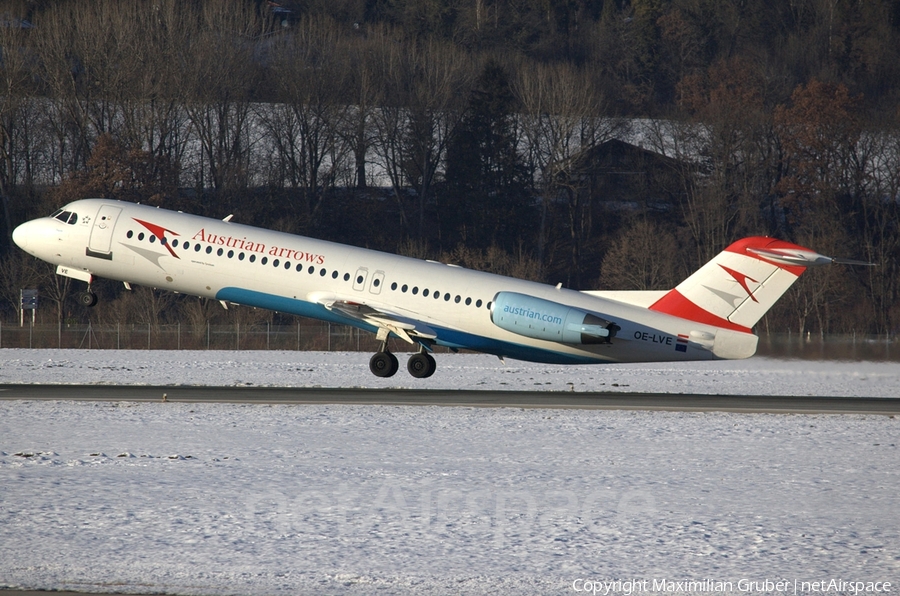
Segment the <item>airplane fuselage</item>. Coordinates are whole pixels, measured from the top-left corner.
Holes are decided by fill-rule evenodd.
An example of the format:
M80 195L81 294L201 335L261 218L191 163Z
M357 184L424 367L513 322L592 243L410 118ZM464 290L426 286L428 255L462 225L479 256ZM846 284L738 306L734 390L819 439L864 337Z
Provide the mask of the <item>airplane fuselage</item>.
M591 363L669 361L746 357L755 353L756 336L742 329L727 329L647 309L663 292L585 292L264 229L154 207L101 199L85 199L69 204L53 216L30 221L17 228L13 239L27 252L58 266L57 273L86 281L101 277L145 286L350 325L376 333L383 328L413 343L468 349L523 360L553 363ZM562 324L563 315L552 312L556 306L598 315L603 325L578 322L576 341L543 339L530 330L524 334L501 327L496 309L499 295L507 312L533 326L545 321ZM525 306L509 306L518 298Z

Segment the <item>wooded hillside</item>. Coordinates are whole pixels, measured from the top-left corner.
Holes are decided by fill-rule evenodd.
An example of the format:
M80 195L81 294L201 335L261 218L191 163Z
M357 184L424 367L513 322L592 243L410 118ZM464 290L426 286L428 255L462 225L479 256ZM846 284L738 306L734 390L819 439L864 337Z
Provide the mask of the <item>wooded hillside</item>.
M344 0L271 3L249 0L37 1L0 2L0 190L5 241L0 249L4 319L14 318L20 288L39 288L47 320L136 322L197 321L234 316L192 299L163 297L148 288L129 295L113 283L101 288L106 307L85 312L72 301L75 287L10 244L11 228L73 199L98 196L156 204L334 240L457 263L579 288L654 289L671 287L724 246L744 235L775 235L827 254L879 262L872 268L826 268L809 273L760 325L772 331L897 334L900 311L900 4L886 0L795 0L785 2L699 0L563 1Z

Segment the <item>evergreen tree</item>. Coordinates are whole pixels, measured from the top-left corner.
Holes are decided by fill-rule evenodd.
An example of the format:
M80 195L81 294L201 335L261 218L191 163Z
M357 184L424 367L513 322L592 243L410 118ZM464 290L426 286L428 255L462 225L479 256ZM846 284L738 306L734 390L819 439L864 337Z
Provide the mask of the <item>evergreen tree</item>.
M533 207L528 189L526 171L517 150L516 104L506 70L495 61L491 60L484 67L468 102L466 111L449 144L447 158L446 186L449 222L461 239L481 247L496 243L506 247L516 246L530 228L535 218L522 216Z

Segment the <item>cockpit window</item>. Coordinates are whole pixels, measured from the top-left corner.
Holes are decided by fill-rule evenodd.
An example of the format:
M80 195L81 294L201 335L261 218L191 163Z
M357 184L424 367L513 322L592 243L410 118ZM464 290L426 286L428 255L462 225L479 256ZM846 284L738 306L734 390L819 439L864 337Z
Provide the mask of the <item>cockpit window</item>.
M62 210L58 210L52 217L66 223L70 225L74 225L78 222L78 217L76 213Z

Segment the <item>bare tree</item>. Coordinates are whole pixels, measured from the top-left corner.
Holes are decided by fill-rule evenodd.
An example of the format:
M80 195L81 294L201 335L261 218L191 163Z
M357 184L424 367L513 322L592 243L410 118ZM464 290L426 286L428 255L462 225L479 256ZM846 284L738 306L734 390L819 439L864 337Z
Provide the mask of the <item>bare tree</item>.
M602 95L592 84L591 79L586 72L564 64L544 65L530 63L519 66L513 88L523 110L521 122L522 131L527 143L528 158L535 171L540 172L540 178L536 181L541 197L541 222L537 250L539 263L544 266L550 212L560 195L565 196L567 226L570 244L569 281L579 285L579 269L582 249L591 232L592 224L591 194L578 187L572 167L577 153L611 138L623 124L619 119L606 117L607 108Z
M406 176L416 188L418 195L417 237L424 238L425 226L425 207L430 195L440 165L443 161L452 132L460 120L464 101L474 79L475 70L465 54L449 44L429 40L408 48L409 52L408 75L404 79L409 85L405 103L409 107L407 128L404 146Z
M281 171L287 184L303 191L304 211L309 220L315 223L323 206L327 189L334 187L338 172L352 147L340 133L340 123L344 120L349 109L342 92L346 72L335 54L340 40L340 34L333 21L326 18L308 17L289 33L284 35L273 45L271 63L279 96L279 104L267 107L262 119L270 136L274 140Z
M675 236L671 231L646 219L638 219L620 233L612 242L602 264L599 287L604 289L623 290L665 290L674 287L679 281L679 269L677 261L678 248Z
M376 158L389 180L398 205L401 221L401 228L408 233L408 218L404 202L405 190L409 185L404 170L404 141L408 115L408 111L404 103L408 76L408 67L403 44L399 42L400 37L399 33L389 28L378 28L369 33L380 86L380 104L372 113L373 138L372 148Z
M248 187L251 143L249 124L252 94L258 80L259 70L254 62L255 41L262 31L262 25L252 5L238 0L228 0L221 2L203 3L195 30L184 36L184 44L178 57L182 66L179 79L185 94L186 109L195 135L199 141L201 154L197 182L202 188L209 184L218 191L241 189Z
M9 200L11 188L17 181L18 161L27 161L29 152L19 146L20 135L18 131L19 125L27 118L30 90L30 76L27 55L30 51L26 29L7 22L5 27L0 27L0 93L0 195L7 238L11 237L13 227Z

